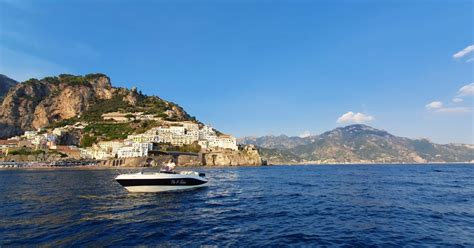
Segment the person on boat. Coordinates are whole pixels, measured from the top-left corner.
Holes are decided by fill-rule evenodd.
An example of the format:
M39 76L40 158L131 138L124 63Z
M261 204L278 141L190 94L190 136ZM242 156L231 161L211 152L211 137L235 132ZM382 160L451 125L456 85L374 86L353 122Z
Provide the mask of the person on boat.
M174 169L176 165L172 159L170 159L166 165L165 164L161 170L163 172L174 172Z

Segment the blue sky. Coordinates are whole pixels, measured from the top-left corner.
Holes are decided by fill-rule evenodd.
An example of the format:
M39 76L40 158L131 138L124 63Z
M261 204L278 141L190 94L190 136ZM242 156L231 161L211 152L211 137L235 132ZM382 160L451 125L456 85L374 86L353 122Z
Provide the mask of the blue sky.
M306 133L317 134L330 129L356 122L362 122L398 135L414 138L426 137L438 143L458 142L473 143L473 68L474 18L472 1L265 1L66 1L28 1L0 0L0 72L18 80L64 73L82 74L102 72L110 76L114 85L130 87L136 86L146 94L153 94L180 104L191 114L221 130L236 136L276 134L300 135Z

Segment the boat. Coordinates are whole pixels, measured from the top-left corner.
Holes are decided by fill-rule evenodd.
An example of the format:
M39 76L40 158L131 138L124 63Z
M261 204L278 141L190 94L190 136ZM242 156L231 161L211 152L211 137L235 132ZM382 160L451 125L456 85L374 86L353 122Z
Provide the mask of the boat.
M155 154L160 155L168 155L172 157L167 164L163 166L159 172L150 172L146 173L142 172L130 174L122 174L116 177L115 180L126 189L130 192L159 192L185 190L207 186L208 180L205 176L205 173L201 173L194 171L176 171L174 170L178 156L182 155L197 156L200 154L181 152L172 152L154 151Z
M182 190L197 188L207 186L208 181L205 177L205 173L201 173L193 171L170 172L160 171L161 172L146 173L142 172L130 174L122 174L116 177L115 180L126 189L130 192L158 192Z

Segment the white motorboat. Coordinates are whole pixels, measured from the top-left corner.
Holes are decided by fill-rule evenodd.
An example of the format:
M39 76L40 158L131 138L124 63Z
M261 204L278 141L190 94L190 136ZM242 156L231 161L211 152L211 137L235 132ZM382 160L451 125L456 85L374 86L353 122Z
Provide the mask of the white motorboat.
M183 190L207 186L208 181L205 177L205 174L192 171L169 172L159 171L161 172L146 173L142 172L131 174L123 174L116 177L115 180L130 192L161 192L168 191Z

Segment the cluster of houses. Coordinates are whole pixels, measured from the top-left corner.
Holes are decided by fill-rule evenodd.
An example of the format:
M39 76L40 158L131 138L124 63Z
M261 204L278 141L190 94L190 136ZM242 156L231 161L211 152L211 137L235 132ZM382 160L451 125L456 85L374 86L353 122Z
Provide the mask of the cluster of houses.
M178 147L185 145L198 144L202 151L208 151L224 149L238 150L236 139L229 135L218 134L212 127L191 122L165 122L161 121L161 126L155 127L142 134L128 135L127 139L123 140L105 141L98 142L91 147L83 148L78 148L74 146L61 146L57 145L61 136L72 129L84 129L88 124L79 122L73 125L56 128L48 132L44 130L32 131L27 131L21 136L14 137L7 140L0 140L0 154L6 155L9 150L23 147L38 150L56 150L78 158L89 159L96 159L101 160L115 158L121 158L142 157L147 156L156 144L166 144ZM102 116L104 119L111 120L118 122L130 120L130 118L151 119L155 117L143 115L142 113L112 113Z
M124 122L128 122L132 120L150 120L161 121L162 119L161 117L157 117L154 115L149 114L145 114L142 112L130 112L126 113L120 112L108 112L110 113L105 113L101 116L104 121Z
M66 154L71 157L78 158L80 157L80 151L78 147L74 146L67 146L57 145L62 134L66 132L69 132L73 129L85 129L86 124L79 122L73 125L69 125L53 129L51 132L47 132L41 129L34 131L26 131L23 135L19 136L12 137L6 140L0 140L0 155L8 155L9 151L17 149L26 148L34 150L52 150L60 152Z
M142 134L130 135L124 141L103 141L85 149L81 149L81 157L87 159L100 159L140 157L147 156L150 150L152 150L154 144L169 144L173 146L177 146L190 145L196 143L200 146L202 150L217 150L221 149L238 150L236 138L229 135L218 135L214 129L206 125L201 127L197 124L192 122L168 122L164 125L153 128Z

